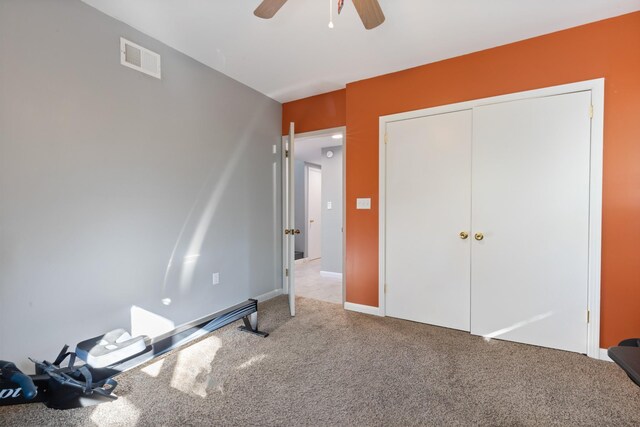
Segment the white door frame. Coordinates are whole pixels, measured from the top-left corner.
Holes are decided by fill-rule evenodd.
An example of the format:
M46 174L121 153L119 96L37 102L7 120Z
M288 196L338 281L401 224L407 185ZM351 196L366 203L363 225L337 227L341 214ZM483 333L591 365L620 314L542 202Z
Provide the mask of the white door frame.
M343 159L342 199L343 204L342 215L342 247L343 251L342 262L342 303L344 308L346 297L346 277L345 273L346 259L346 167L346 159L347 141L346 126L325 129L296 134L295 139L301 138L322 136L340 133L343 135L342 142ZM282 275L283 279L282 285L283 293L288 293L288 284L285 275L285 268L286 260L283 259ZM285 185L284 181L285 155L284 150L282 150L282 167L281 171L282 187L284 192ZM283 224L287 213L287 209L285 197L282 197L282 211ZM284 148L288 140L288 134L282 137L282 145ZM283 225L283 229L287 227Z
M603 131L604 126L604 78L520 92L413 111L379 117L379 300L378 315L385 316L385 251L386 221L385 217L386 195L386 147L385 138L387 123L438 114L470 109L480 106L525 99L550 96L582 91L591 91L592 100L591 145L589 227L588 308L590 315L590 320L587 326L587 355L592 358L600 359L602 355L600 348L600 307L601 261L602 208Z

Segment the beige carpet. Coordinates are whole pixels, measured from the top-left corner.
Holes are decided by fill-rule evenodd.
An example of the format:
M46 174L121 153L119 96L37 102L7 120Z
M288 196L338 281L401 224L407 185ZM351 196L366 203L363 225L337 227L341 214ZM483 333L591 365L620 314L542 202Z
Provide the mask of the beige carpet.
M261 327L272 335L265 339L237 331L236 325L230 325L207 338L152 365L118 376L120 400L95 407L64 411L49 410L42 403L0 408L0 424L4 426L32 425L81 426L274 425L365 425L369 426L452 425L640 425L640 388L632 384L617 366L576 354L493 340L489 342L465 333L388 318L380 318L344 311L338 305L300 298L297 317L288 317L286 300L281 297L261 305Z

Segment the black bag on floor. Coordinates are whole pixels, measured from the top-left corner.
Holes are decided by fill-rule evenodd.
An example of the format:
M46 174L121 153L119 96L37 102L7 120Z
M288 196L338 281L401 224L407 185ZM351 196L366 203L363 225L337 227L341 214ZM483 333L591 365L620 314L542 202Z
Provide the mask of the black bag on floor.
M40 362L32 360L36 366L36 375L48 375L48 399L43 402L49 407L57 409L65 409L83 407L117 399L112 393L117 385L116 381L111 378L112 373L108 370L101 370L93 369L90 365L74 366L76 355L72 352L67 352L68 346L65 345L53 364L46 361ZM61 367L62 362L68 357L69 359L67 367Z
M90 406L100 403L117 399L116 395L112 394L118 383L113 379L114 371L109 369L95 369L88 365L73 366L76 358L74 353L67 351L69 347L65 345L59 355L53 363L33 360L36 368L36 375L28 376L22 373L13 363L0 361L0 406L26 403L43 402L46 406L56 409L66 409ZM68 366L60 366L68 356Z

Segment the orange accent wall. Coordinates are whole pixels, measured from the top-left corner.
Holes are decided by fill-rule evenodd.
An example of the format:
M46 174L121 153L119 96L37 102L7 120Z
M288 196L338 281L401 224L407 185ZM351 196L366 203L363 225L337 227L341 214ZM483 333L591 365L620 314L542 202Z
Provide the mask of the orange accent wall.
M346 297L349 302L373 306L378 306L378 120L383 115L598 78L605 77L605 99L601 327L601 347L610 347L624 338L640 336L640 12L630 14L399 72L348 84L346 90L346 115L347 137L346 164L346 263L345 267ZM316 102L317 110L304 110L304 116L330 117L335 115ZM356 197L372 197L372 210L355 210ZM288 117L296 117L294 103L284 104Z
M335 91L298 100L283 104L282 123L282 135L288 135L290 122L295 122L295 133L301 133L344 126L346 125L346 89Z

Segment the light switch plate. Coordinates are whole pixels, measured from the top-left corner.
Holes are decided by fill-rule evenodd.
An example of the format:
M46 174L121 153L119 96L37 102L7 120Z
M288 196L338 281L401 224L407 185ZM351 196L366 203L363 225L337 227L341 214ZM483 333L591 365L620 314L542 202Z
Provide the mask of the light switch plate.
M357 198L356 209L371 209L371 199L369 198Z
M332 209L332 203L333 202L329 201L327 203L327 208L328 210Z

